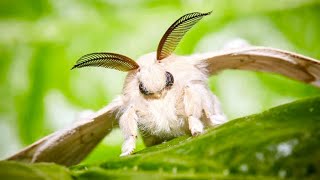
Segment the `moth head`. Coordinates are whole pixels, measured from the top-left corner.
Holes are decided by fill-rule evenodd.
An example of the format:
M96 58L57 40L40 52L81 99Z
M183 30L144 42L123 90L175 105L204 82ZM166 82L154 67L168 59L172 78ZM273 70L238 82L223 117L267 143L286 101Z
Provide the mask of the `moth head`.
M139 84L139 90L143 95L148 96L161 97L162 93L169 89L170 89L174 82L174 79L172 73L168 72L165 67L164 64L156 60L154 52L141 57L138 61L141 66L140 67L137 73L137 76Z
M171 60L167 58L173 53L173 52L185 34L199 21L205 16L211 14L211 12L205 13L194 12L185 15L181 17L172 24L167 30L161 39L158 46L156 54L153 53L142 57L143 61L139 63L140 65L130 58L119 54L113 53L102 52L98 53L93 53L82 56L71 69L93 66L103 67L107 68L116 69L122 71L137 71L136 76L138 80L139 92L145 96L150 96L161 97L161 94L172 87L174 83L174 77L171 72L168 72L162 62L164 59Z
M150 76L144 76L147 75L151 75L150 71L144 71L140 74L139 81L139 91L143 94L147 96L152 96L157 98L161 97L164 92L172 87L174 80L173 76L170 72L164 71L160 69L156 69L160 72L159 76L150 77ZM146 78L144 77L148 77L150 78Z

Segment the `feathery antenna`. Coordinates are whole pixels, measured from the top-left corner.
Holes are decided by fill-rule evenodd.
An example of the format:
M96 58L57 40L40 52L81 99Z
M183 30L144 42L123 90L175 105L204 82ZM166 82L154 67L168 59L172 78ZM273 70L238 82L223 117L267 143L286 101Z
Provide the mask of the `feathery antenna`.
M203 13L195 12L187 14L181 17L172 24L165 33L161 39L158 46L157 53L157 60L161 60L167 57L172 54L172 53L175 49L183 37L188 31L190 29L199 21L205 16L210 15L212 11L205 13Z
M72 68L72 69L86 67L92 66L95 67L102 67L119 70L120 71L128 71L133 70L139 68L139 66L135 61L128 57L119 54L113 53L109 53L101 52L99 53L92 53L82 56L76 63Z

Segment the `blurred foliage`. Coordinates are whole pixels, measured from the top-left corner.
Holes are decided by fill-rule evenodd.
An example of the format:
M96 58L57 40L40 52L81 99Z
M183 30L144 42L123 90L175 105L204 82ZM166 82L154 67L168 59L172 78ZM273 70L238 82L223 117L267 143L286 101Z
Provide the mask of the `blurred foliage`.
M320 59L320 46L318 42L320 38L320 0L244 0L240 1L232 0L219 1L215 0L195 0L175 1L153 0L146 1L138 0L96 0L90 1L80 0L76 1L34 0L15 1L1 0L0 5L0 129L1 133L0 144L0 157L4 157L16 151L20 148L56 130L72 124L78 112L87 109L92 109L96 110L104 106L120 93L125 74L120 72L98 68L70 71L71 67L78 58L86 53L104 51L121 53L133 58L137 58L141 55L155 50L162 35L175 20L186 13L196 11L204 12L213 10L212 15L204 19L187 34L176 51L177 54L188 54L216 50L222 48L226 42L238 38L242 38L255 45L264 45L289 50ZM298 99L319 94L319 89L275 75L251 72L227 71L217 76L210 78L210 87L219 96L226 112L230 119L262 111L271 107ZM119 131L114 131L96 150L86 161L94 162L102 157L106 159L119 155L122 140ZM144 148L141 140L138 148Z

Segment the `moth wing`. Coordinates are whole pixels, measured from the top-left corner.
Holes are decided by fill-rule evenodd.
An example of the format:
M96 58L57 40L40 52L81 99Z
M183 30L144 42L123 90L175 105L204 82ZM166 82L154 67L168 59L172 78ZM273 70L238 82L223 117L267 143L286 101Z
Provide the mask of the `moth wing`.
M269 72L278 74L283 75L292 79L300 81L311 84L317 87L320 87L320 61L312 58L308 57L295 53L281 50L273 48L263 47L256 47L251 47L226 50L219 52L208 53L195 55L192 58L199 60L198 66L205 65L206 70L210 76L224 70L229 69L236 69Z
M32 144L16 154L8 158L7 160L11 160L29 162L52 162L68 166L74 165L78 163L85 158L102 139L111 131L113 127L117 125L116 115L123 104L121 97L119 97L107 106L93 114L86 119L84 119L70 127L56 132L49 135Z

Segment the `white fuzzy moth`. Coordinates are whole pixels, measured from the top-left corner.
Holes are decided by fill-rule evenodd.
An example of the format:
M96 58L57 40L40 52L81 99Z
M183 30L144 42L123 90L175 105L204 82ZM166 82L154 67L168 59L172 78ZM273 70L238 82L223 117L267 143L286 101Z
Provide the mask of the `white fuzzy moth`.
M270 72L280 74L284 76L320 87L320 64L317 60L297 54L276 49L263 47L250 47L238 49L233 49L210 53L187 56L177 56L172 53L182 38L189 29L205 16L211 13L200 13L196 12L184 15L172 24L161 39L156 52L141 56L136 62L128 57L118 54L105 52L88 54L80 58L73 68L79 68L91 66L97 66L115 69L128 72L122 94L104 108L71 127L61 130L41 139L8 159L30 162L53 162L69 166L79 162L99 143L101 139L109 133L115 125L119 124L124 137L121 156L130 155L134 150L138 131L140 131L146 146L154 145L181 135L188 134L195 136L204 132L204 128L219 125L227 121L216 96L211 93L207 83L208 77L225 69L238 69Z

